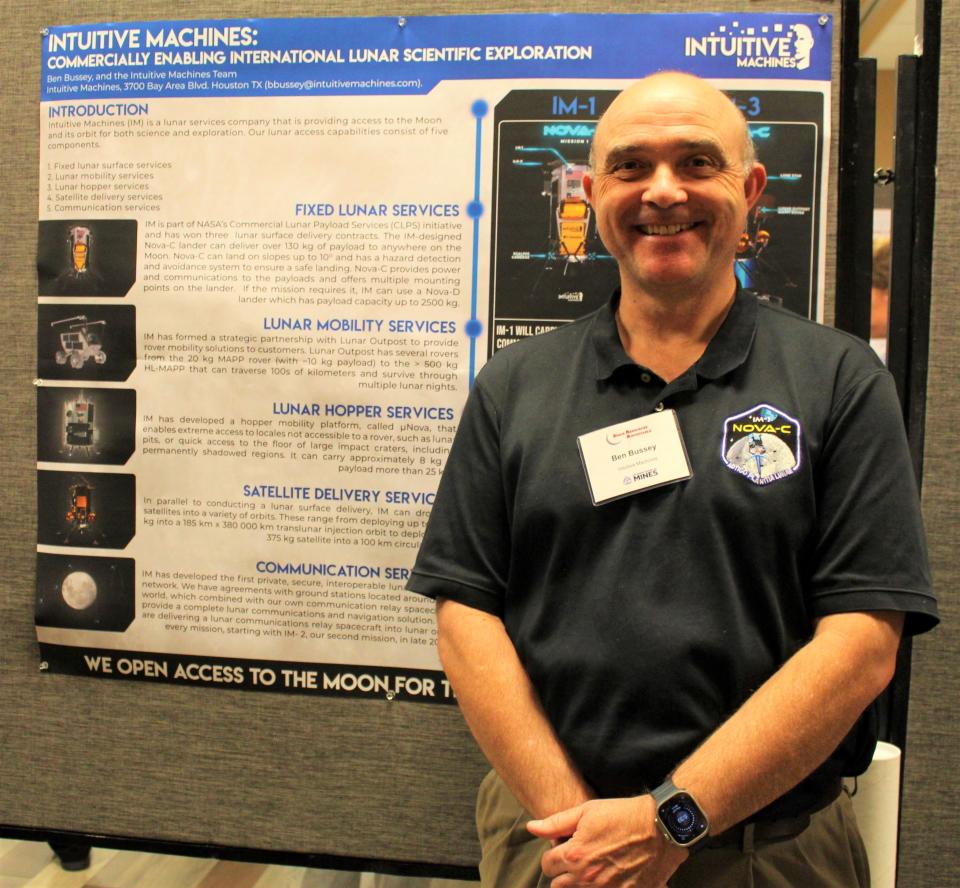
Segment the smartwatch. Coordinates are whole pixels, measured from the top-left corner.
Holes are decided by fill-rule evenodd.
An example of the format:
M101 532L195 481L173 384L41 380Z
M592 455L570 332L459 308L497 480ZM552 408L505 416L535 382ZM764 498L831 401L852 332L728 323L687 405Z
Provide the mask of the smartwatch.
M683 848L689 848L708 836L709 820L691 794L676 787L672 780L668 779L651 793L656 805L656 823L669 842Z

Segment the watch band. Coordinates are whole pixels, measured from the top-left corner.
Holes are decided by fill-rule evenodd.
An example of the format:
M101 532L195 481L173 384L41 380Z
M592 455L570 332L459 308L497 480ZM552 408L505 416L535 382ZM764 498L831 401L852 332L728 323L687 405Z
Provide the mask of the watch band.
M659 786L650 792L656 804L657 808L665 801L674 795L681 791L674 783L671 778L668 778Z

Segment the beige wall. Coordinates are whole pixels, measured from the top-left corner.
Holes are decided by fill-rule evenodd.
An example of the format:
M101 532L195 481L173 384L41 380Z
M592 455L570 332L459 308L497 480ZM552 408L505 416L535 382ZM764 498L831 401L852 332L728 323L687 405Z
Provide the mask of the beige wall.
M897 76L895 71L889 70L877 70L877 104L876 115L875 168L894 169L894 144Z

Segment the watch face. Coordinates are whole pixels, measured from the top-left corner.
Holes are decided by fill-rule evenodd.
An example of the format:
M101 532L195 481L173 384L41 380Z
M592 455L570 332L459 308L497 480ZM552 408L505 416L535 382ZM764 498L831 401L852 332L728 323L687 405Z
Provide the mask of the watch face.
M687 845L695 841L705 833L708 825L706 819L692 798L686 792L678 792L658 807L658 816L661 822L678 844Z

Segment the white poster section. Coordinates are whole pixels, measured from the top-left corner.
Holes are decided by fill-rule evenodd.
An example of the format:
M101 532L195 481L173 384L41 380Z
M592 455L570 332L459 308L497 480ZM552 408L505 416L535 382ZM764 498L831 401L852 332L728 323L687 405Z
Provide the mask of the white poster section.
M432 604L403 590L471 380L488 355L513 340L566 323L608 299L617 271L596 235L580 182L595 121L619 88L656 69L686 69L711 79L743 109L772 178L766 201L751 218L736 269L742 285L814 317L822 285L832 23L827 15L539 15L153 22L54 27L43 34L38 275L38 511L37 630L43 670L63 673L272 691L453 703L437 661Z

